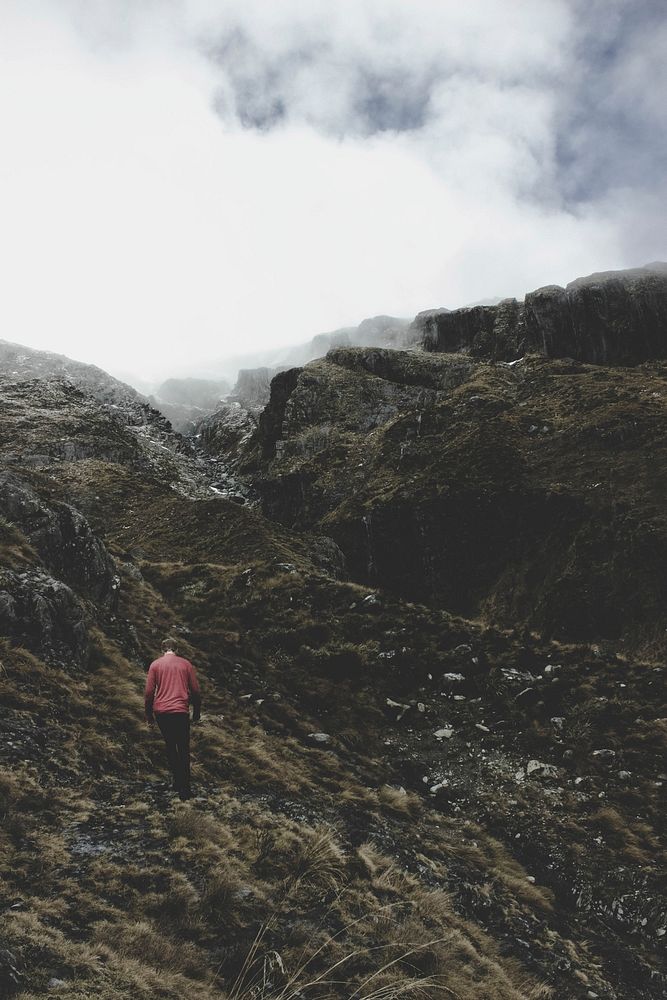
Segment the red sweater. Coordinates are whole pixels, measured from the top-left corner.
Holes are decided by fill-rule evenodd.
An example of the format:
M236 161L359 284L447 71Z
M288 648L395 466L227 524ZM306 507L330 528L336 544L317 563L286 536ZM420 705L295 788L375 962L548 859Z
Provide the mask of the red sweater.
M186 659L172 653L166 653L150 665L146 681L145 694L145 711L147 720L152 721L154 713L188 713L190 704L193 704L193 716L195 720L199 718L201 703L201 692L193 665Z

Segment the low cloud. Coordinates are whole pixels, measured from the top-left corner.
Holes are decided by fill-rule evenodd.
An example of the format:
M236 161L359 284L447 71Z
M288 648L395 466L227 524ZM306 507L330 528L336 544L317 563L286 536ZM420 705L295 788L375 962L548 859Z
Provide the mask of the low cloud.
M558 0L511 7L500 0L479 0L456 6L433 0L340 0L336 3L246 0L137 2L6 0L2 14L0 116L3 137L0 260L6 288L0 301L1 336L149 378L204 371L217 357L299 341L379 312L410 316L421 309L510 294L606 267L627 266L665 255L655 210L664 194L658 158L664 102L663 33L656 5Z

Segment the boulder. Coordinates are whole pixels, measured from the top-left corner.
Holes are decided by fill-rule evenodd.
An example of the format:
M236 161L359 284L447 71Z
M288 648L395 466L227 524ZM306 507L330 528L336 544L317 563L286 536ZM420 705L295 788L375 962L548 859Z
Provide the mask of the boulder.
M1 473L0 478L0 513L19 528L38 553L43 562L54 575L85 596L97 601L110 601L112 596L112 584L115 574L114 563L104 544L93 532L85 517L75 508L67 504L52 501L48 504L15 476L9 473Z
M89 649L88 632L84 608L70 587L39 569L22 572L0 571L0 633L27 648L45 661L71 667L82 667L87 664Z

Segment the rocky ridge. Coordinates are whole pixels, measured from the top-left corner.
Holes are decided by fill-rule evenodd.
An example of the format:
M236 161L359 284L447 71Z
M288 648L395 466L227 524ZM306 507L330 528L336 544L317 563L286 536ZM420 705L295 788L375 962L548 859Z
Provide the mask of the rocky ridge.
M475 357L499 361L512 361L532 352L554 358L566 357L592 364L615 365L637 365L649 360L667 358L667 264L657 262L641 268L595 274L571 282L565 287L547 286L527 294L522 302L509 298L494 306L477 306L451 311L444 309L426 311L418 315L407 333L407 341L429 351L452 353L461 351Z

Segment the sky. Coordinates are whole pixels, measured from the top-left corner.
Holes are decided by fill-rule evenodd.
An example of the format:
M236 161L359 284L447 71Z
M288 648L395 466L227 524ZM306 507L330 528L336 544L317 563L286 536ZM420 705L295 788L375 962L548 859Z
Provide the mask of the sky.
M412 318L419 310L509 296L599 270L638 265L667 257L664 206L666 202L667 14L660 0L408 0L0 0L0 338L90 361L134 381L216 373L222 358L299 342L379 313Z

